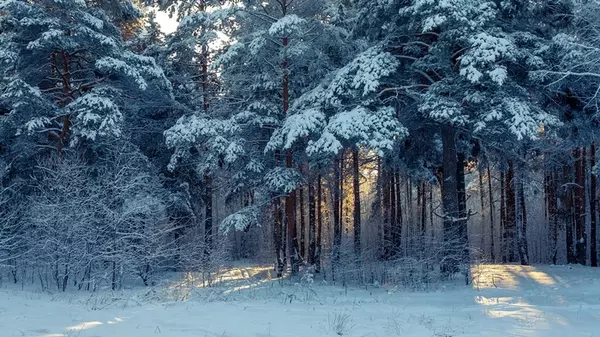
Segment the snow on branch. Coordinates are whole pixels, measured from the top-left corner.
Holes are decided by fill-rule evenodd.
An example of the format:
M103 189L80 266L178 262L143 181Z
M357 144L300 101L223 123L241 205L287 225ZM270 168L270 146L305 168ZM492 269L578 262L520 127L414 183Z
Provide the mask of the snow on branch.
M296 169L290 168L279 167L275 167L266 173L263 179L268 190L275 193L280 193L287 194L293 191L304 182L304 178Z
M395 57L391 54L382 50L379 46L371 48L360 54L352 61L347 65L336 72L332 81L329 85L325 94L327 99L332 106L340 106L342 97L354 97L358 98L365 97L376 92L381 83L381 80L395 72L399 64Z
M460 57L460 75L466 77L471 83L479 83L486 73L492 81L499 85L503 85L508 76L506 67L498 63L500 62L514 60L514 51L515 47L510 39L502 37L496 37L486 33L480 33L469 39L470 47L468 51Z
M286 149L291 148L293 144L301 138L308 136L313 133L322 129L325 124L325 115L319 109L308 109L287 117L282 126L273 133L265 148L265 153L281 148Z
M310 156L319 153L337 153L342 147L341 141L354 141L371 149L382 155L384 151L391 150L394 143L398 138L404 138L409 132L397 121L394 108L384 107L373 110L360 106L350 110L345 110L333 116L330 120L320 138L316 141L310 141L306 151Z
M260 213L260 209L255 206L249 206L241 210L230 215L223 219L220 225L220 230L224 233L228 233L233 230L241 231L246 230L251 227L259 224L258 217Z
M302 25L306 24L306 19L301 18L294 14L290 14L285 16L274 23L270 26L269 31L269 35L276 37L287 37L291 35L297 34L301 31Z
M123 120L123 116L118 107L110 98L100 95L94 91L80 97L66 107L66 110L71 111L74 117L73 119L74 141L77 142L77 138L83 138L95 141L98 136L111 136L118 137L122 134L120 126Z

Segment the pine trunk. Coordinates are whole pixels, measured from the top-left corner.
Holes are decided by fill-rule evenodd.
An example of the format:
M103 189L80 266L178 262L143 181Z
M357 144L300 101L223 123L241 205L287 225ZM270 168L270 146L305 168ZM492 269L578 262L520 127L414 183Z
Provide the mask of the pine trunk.
M441 271L447 277L459 271L463 258L462 254L464 248L461 241L461 231L459 227L460 208L459 203L457 171L459 163L457 151L456 134L456 130L449 126L443 126L441 130L443 153L443 191L442 200L444 215L444 222L443 227L444 233L443 238L444 244L443 259L441 265Z
M492 183L492 179L491 172L489 164L487 166L488 192L489 200L489 208L490 230L490 249L491 253L490 255L492 263L495 263L496 259L495 250L495 233L494 212L495 208L493 194Z
M586 181L585 177L587 169L586 148L576 148L575 155L576 160L575 165L575 180L576 184L575 197L575 218L576 238L575 236L576 244L575 246L576 250L576 259L578 264L586 265L586 229L585 231L586 223L585 219L586 217Z
M528 248L526 233L527 221L524 191L523 173L521 168L515 177L515 190L516 198L515 213L518 244L518 251L521 265L529 265Z
M395 172L395 168L388 176L390 180L388 185L390 189L389 193L390 197L390 221L391 235L389 244L390 246L390 258L395 257L398 252L399 247L396 246L397 239L398 235L397 222L397 196L396 185L397 181Z
M565 193L563 207L563 214L565 226L566 234L567 263L576 263L575 257L574 244L574 234L573 230L574 222L574 190L572 186L573 179L571 169L566 163L563 168L564 182L567 186Z
M480 211L481 219L480 217L481 239L481 249L482 257L484 253L486 245L485 244L485 222L486 224L485 217L485 197L484 193L485 193L484 187L483 178L484 173L483 166L479 165L478 174L479 189L480 203Z
M276 255L276 267L277 277L282 277L285 264L283 254L284 250L282 246L283 244L283 237L282 216L280 208L280 198L275 198L272 203L273 210L274 230L274 247Z
M209 257L212 249L212 240L213 234L212 230L213 212L213 197L212 180L211 175L207 173L204 177L205 193L204 199L205 205L205 217L204 221L205 241L205 254L207 258Z
M296 220L296 192L292 191L286 196L285 203L285 217L287 229L287 254L291 268L291 274L294 275L299 271L298 259L299 255ZM287 150L286 155L286 167L291 168L292 166L292 155L291 150Z
M461 262L464 268L464 274L467 285L469 281L468 274L468 267L470 255L468 241L468 221L466 192L465 171L465 165L466 161L464 152L457 152L457 192L459 204L459 218L456 224L458 228L459 247L462 247L461 258Z
M514 165L512 161L509 161L508 170L506 175L505 190L506 203L505 207L506 207L505 237L507 253L507 258L508 262L516 262L516 258L515 254L516 246L515 238L516 234L516 203L517 201L515 197L515 184Z
M309 265L315 265L316 236L316 200L314 182L310 181L308 185L308 241L308 253L307 260Z
M315 272L320 272L321 268L321 257L322 247L323 223L322 200L322 179L320 173L317 177L316 206L317 225L316 232L316 237L315 262Z
M507 255L507 251L506 228L506 202L505 173L501 171L500 182L500 194L501 192L500 199L500 229L501 247L500 252L503 264L508 262Z
M595 172L592 172L590 178L590 197L589 204L591 220L590 223L590 262L592 267L598 267L597 242L597 178ZM594 142L590 147L590 168L595 168L596 162L595 156L596 152L596 148Z
M427 206L426 189L426 184L424 181L421 185L421 219L420 224L421 222L420 234L423 238L425 236L427 221L427 214L426 210Z
M395 197L395 220L395 228L393 229L394 237L394 241L393 245L396 251L400 253L402 252L402 234L403 220L402 201L401 194L402 196L401 181L401 175L398 171L395 174L395 187L394 189L396 194Z
M592 267L598 267L597 230L598 223L597 204L597 180L596 173L592 172L590 176L590 217L591 215L590 224L590 263ZM596 144L592 143L590 147L590 168L596 168Z
M354 247L356 256L360 259L361 255L361 211L360 188L360 178L359 157L359 153L358 148L354 147L353 150L353 188L354 210L353 224L354 230Z
M298 196L298 205L300 225L300 261L304 260L306 257L306 233L304 205L304 187L299 187L297 192Z
M333 192L333 198L332 202L333 210L333 225L334 229L333 252L333 263L332 268L334 271L331 276L335 279L335 269L337 266L340 258L341 232L341 185L340 187L341 175L340 169L341 163L339 157L336 157L334 161L334 171Z
M556 265L558 257L558 206L557 187L557 176L556 171L553 167L547 174L545 185L547 204L547 220L550 227L552 238L552 247L553 251L552 256L552 263Z
M383 257L386 260L390 259L391 255L392 232L392 228L390 224L390 208L391 210L390 203L391 198L390 193L391 190L390 185L390 172L384 167L382 167L382 173L379 178L382 182L382 204L381 204L383 216L383 244L384 248Z

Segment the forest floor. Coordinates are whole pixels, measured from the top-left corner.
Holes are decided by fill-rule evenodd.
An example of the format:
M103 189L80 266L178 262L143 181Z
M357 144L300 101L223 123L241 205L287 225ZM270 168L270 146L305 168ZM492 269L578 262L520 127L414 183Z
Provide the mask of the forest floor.
M161 337L318 337L322 336L385 337L389 336L426 337L484 336L505 337L514 336L577 337L600 336L600 270L579 266L509 266L487 265L473 269L474 284L470 286L455 284L441 285L433 292L414 292L388 287L347 288L316 281L312 284L292 284L288 281L271 280L269 267L242 266L231 269L216 287L204 287L190 276L150 288L89 294L84 292L54 293L15 289L5 283L0 289L0 336L5 337Z

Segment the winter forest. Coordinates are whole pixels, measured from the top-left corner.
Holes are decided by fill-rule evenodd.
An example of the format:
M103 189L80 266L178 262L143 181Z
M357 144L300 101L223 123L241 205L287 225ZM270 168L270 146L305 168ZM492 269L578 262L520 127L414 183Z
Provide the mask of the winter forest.
M0 282L55 292L119 291L133 284L153 288L168 275L196 275L204 288L219 283L225 270L238 262L267 265L268 278L349 286L379 285L421 291L452 281L466 287L477 281L472 268L484 265L569 265L579 271L592 272L598 264L597 229L600 215L597 159L600 136L600 2L591 0L0 0ZM158 15L176 23L173 32L167 32Z

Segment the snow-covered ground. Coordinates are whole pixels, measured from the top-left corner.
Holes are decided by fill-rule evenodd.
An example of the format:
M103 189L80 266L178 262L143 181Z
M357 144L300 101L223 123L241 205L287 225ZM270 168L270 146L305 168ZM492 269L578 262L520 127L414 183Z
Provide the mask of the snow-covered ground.
M585 267L517 266L483 266L474 271L476 284L471 287L452 285L430 292L412 292L389 288L344 288L319 282L311 285L268 280L266 267L237 267L227 275L233 281L217 287L203 288L189 279L174 281L160 287L99 294L80 293L54 294L11 289L5 285L0 291L0 336L75 337L146 337L155 336L178 337L188 336L235 337L292 337L345 336L368 337L402 336L415 337L492 336L503 337L514 336L575 337L600 336L600 270Z

